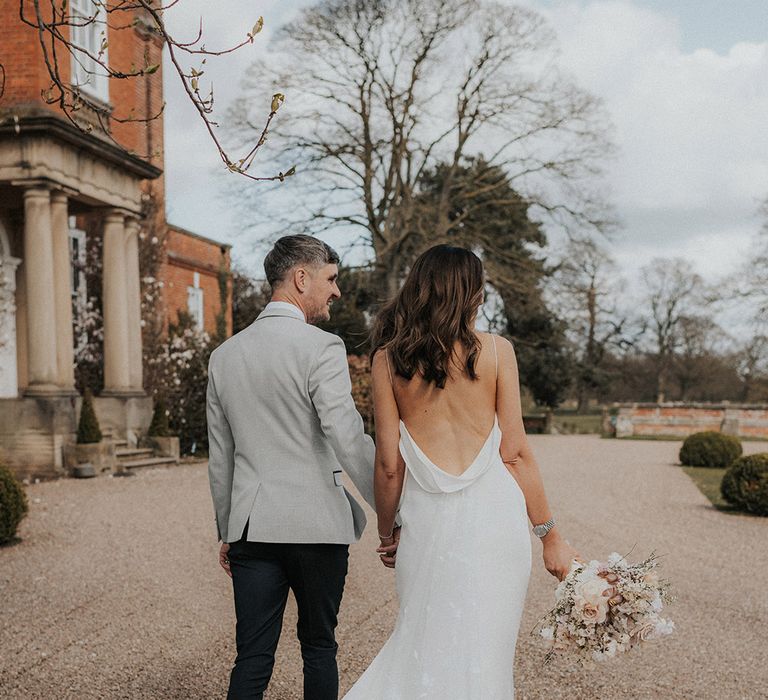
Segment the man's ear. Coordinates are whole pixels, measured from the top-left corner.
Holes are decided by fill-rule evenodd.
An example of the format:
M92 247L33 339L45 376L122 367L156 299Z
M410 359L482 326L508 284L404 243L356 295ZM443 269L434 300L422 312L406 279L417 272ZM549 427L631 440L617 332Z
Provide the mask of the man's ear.
M306 270L301 267L295 269L293 274L295 286L299 292L305 292L307 287L308 282L308 278Z

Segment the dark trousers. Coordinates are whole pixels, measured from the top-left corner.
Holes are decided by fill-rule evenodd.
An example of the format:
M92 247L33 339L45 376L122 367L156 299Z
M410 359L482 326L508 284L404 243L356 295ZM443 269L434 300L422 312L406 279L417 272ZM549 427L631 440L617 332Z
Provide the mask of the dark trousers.
M231 673L228 700L261 700L271 677L289 591L293 590L298 610L297 632L303 659L305 700L338 700L337 645L335 639L335 630L348 564L348 546L337 544L295 544L248 542L244 538L230 545L229 555L235 600L237 657Z

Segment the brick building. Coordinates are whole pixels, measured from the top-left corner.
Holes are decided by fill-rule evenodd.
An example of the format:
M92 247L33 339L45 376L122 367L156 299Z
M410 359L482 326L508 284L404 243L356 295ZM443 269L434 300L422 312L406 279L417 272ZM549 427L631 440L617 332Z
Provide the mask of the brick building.
M96 62L81 54L76 58L62 45L57 46L58 70L63 81L77 89L81 102L73 125L55 104L47 104L43 96L51 84L37 31L20 20L18 0L0 0L0 61L4 82L0 104L0 458L24 475L60 473L63 447L74 440L79 402L74 386L73 298L82 293L82 279L71 265L89 236L98 236L102 245L102 301L104 349L104 387L95 404L103 430L117 439L133 439L147 428L152 409L143 384L139 252L141 235L167 231L163 169L163 119L151 119L163 108L162 70L126 80L108 78ZM205 329L214 332L218 322L231 333L231 305L225 276L229 269L229 246L171 227L160 272L171 320L182 307L193 312ZM162 65L162 42L142 8L111 26L96 22L61 28L74 44L97 52L105 39L109 67L128 72L133 66ZM93 17L97 7L92 0L71 0L66 6L75 18ZM129 115L150 121L120 121ZM32 13L32 3L23 4Z
M199 328L213 335L223 330L227 337L232 334L232 291L230 271L230 246L191 232L175 226L169 226L167 230L166 247L166 256L160 275L163 282L163 296L169 323L177 320L179 309L190 313Z

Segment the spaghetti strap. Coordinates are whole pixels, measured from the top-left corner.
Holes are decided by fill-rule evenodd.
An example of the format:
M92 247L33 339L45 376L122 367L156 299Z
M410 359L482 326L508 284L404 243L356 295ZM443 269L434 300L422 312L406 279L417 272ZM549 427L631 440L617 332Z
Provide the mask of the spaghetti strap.
M390 384L394 387L393 379L389 360L389 354L387 349L384 349L385 356L388 373L389 376Z
M498 381L498 355L496 343L495 336L494 334L491 334L493 345L495 361L495 370L496 378Z

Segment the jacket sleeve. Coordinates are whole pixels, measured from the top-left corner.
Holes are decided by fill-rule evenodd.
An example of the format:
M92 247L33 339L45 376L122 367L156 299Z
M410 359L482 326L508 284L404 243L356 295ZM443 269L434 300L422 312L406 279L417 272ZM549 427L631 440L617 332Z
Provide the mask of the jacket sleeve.
M324 432L332 447L340 464L365 500L375 509L373 486L375 446L372 439L365 433L362 419L356 408L351 392L352 388L344 343L340 338L330 338L319 351L309 377L309 393Z
M234 468L234 442L230 426L220 402L215 386L211 365L209 364L207 391L207 420L209 444L209 459L208 468L210 487L216 519L218 537L223 543L227 541L227 532L231 503L231 496Z

